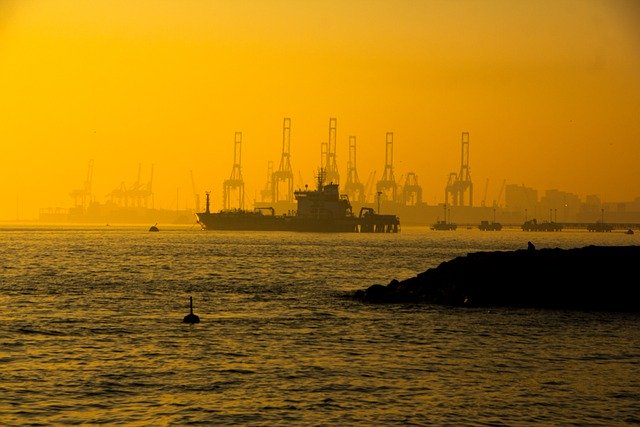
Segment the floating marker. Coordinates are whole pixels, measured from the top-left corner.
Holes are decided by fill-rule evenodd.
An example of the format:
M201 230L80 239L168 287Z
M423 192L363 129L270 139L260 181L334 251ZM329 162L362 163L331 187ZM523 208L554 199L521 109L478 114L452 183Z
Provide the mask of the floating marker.
M183 320L183 323L189 323L191 324L200 322L199 316L198 316L193 313L193 303L191 295L190 298L190 314L186 315Z

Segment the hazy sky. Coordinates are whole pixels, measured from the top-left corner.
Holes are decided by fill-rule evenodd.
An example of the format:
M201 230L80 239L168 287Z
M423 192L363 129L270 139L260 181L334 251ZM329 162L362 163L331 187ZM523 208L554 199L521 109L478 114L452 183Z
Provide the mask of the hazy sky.
M337 163L345 183L349 135L357 136L358 173L362 182L375 170L379 179L384 168L385 132L394 132L394 175L401 185L408 171L416 173L427 204L443 203L448 174L460 170L461 132L470 133L470 169L478 205L488 178L487 200L496 199L503 181L543 190L556 189L581 195L598 194L605 202L634 200L640 193L640 1L507 0L404 1L400 0L266 0L262 1L188 0L19 0L0 0L0 219L37 218L39 207L72 206L71 190L82 187L91 158L94 162L93 192L99 202L123 182L128 186L136 182L139 164L146 182L154 166L155 207L193 208L192 170L197 193L213 190L213 209L220 209L222 184L232 172L235 132L243 132L242 171L246 186L246 205L250 206L265 184L269 159L279 166L283 118L291 117L291 161L298 187L300 174L309 185L320 162L321 143L328 141L330 117L337 117Z

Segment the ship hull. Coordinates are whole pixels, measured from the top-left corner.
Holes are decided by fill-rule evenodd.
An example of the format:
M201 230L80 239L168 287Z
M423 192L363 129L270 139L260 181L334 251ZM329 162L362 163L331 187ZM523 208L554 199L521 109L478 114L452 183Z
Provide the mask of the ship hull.
M292 231L292 225L291 218L283 216L269 216L247 212L239 212L197 213L196 219L203 229L210 230L235 230L239 231L243 230L252 231Z
M356 217L336 218L309 218L281 215L263 215L259 213L240 211L227 212L209 213L205 212L196 214L196 220L204 230L258 231L273 231L355 233L381 232L394 233L399 232L399 219L386 215L363 218Z

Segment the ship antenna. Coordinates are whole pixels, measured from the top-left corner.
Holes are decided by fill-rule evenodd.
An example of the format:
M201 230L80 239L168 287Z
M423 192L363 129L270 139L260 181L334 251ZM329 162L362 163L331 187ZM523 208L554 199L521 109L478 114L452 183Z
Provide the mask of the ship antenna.
M325 177L326 173L325 174L325 169L321 167L319 170L317 178L317 187L318 191L321 191L322 190Z
M205 192L206 196L206 207L205 211L206 213L210 213L210 191L206 191L208 192Z

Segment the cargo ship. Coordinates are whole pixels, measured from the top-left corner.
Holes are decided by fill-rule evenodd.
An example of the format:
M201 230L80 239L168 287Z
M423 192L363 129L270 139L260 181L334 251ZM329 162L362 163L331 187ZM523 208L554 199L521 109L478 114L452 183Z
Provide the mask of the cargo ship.
M296 211L291 214L276 215L273 208L260 208L252 210L232 209L222 210L216 213L210 212L210 193L206 194L205 212L196 213L197 221L203 230L274 231L328 232L397 233L400 229L400 219L395 215L382 215L376 212L371 208L362 208L357 216L353 212L352 206L347 196L339 193L339 185L334 183L324 184L326 174L321 168L317 177L317 188L313 190L306 189L294 191L294 195L297 205Z

